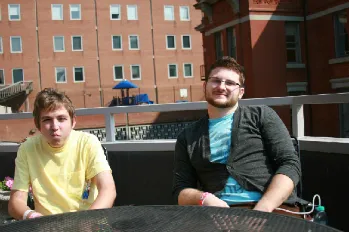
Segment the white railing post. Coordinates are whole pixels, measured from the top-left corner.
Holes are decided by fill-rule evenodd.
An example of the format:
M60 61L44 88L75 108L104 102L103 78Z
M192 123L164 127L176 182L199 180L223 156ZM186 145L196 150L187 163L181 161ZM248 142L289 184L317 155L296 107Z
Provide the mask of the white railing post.
M107 113L103 116L105 117L105 121L106 137L106 141L109 142L114 142L115 140L115 122L113 113Z
M292 130L293 136L298 137L296 138L303 137L304 137L304 114L303 105L296 104L292 104Z

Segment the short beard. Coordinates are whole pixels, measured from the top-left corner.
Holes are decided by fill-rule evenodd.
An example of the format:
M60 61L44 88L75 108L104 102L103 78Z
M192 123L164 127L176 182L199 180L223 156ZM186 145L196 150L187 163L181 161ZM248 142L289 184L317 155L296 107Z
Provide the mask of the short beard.
M231 108L235 106L236 102L234 102L231 98L230 100L225 102L225 103L216 102L211 98L206 98L206 101L211 105L217 108L221 108L222 109L227 108Z
M235 106L237 102L236 100L235 102L233 98L227 100L225 103L215 102L212 97L207 97L207 94L205 90L205 98L208 103L213 106L217 108L225 109L226 108L231 108Z

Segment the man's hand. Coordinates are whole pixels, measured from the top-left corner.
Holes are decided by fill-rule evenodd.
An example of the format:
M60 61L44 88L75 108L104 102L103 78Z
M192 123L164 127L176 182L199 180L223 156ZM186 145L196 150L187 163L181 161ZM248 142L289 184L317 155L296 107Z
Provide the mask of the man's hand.
M209 195L204 199L203 206L211 206L222 207L229 208L229 205L224 201L216 197L215 195L211 194Z

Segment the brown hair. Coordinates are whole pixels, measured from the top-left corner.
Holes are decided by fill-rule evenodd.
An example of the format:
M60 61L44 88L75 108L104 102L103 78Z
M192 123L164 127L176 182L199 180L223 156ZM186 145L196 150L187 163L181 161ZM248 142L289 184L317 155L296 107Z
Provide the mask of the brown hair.
M208 75L210 75L212 71L213 70L217 68L225 68L229 70L231 70L235 72L239 75L239 80L241 85L243 86L245 81L244 67L237 63L237 62L234 58L227 56L225 56L217 60L216 61L214 64L212 64L208 73ZM206 76L205 80L207 83L207 81L209 77L210 76Z
M61 106L64 106L68 112L71 119L76 116L75 115L75 109L71 101L67 95L63 92L58 91L57 89L49 88L45 88L45 89L39 92L36 96L36 98L34 104L33 117L34 115L34 121L37 128L40 129L40 116L42 111L47 111L45 110L51 111L56 109Z

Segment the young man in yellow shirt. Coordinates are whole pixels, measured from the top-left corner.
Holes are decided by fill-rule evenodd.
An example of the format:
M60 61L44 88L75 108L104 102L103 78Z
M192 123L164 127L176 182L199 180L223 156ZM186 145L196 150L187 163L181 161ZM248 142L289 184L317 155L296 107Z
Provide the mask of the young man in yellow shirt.
M53 214L83 210L106 208L112 207L116 196L115 184L110 169L99 140L92 134L73 130L76 123L75 110L70 99L65 94L53 89L45 89L36 96L33 113L35 124L41 134L28 138L19 148L17 155L14 182L9 203L9 215L19 220ZM28 189L32 187L35 206L35 211L30 209L27 205Z

